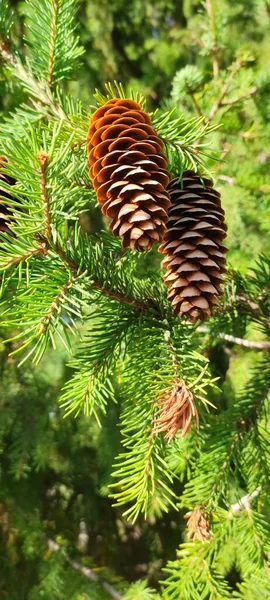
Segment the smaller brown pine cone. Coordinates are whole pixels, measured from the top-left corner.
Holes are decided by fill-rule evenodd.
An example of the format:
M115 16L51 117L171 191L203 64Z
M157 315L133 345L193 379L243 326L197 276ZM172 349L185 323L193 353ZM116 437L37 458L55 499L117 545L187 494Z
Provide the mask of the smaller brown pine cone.
M155 419L153 434L164 433L164 438L170 441L173 439L180 428L182 428L182 438L186 435L190 429L193 418L195 418L196 425L199 426L199 418L193 397L193 395L182 379L177 379L175 382L173 387L171 387L163 393L157 401L158 413Z
M98 201L102 206L102 213L112 219L110 226L111 231L117 236L122 238L124 247L139 250L149 250L153 244L162 240L168 218L168 209L170 201L166 186L170 180L170 176L167 170L167 160L163 152L163 144L152 126L150 117L135 101L127 99L112 99L95 111L91 118L88 136L88 157L89 175L92 180Z
M163 280L169 288L168 296L177 315L186 317L192 322L205 319L211 315L218 296L222 293L221 288L225 271L225 255L226 249L222 242L226 235L226 226L224 222L224 212L221 206L220 195L213 187L212 182L205 178L200 178L194 171L186 171L183 175L182 182L177 178L171 181L167 189L169 191L172 204L169 210L169 218L166 231L159 251L166 255L161 264L167 269Z
M3 169L3 165L7 162L5 157L0 156L0 231L9 231L9 226L10 220L11 210L5 206L5 204L1 202L1 199L12 199L12 197L1 185L1 181L2 181L11 185L15 185L15 180L9 176L4 173Z
M185 519L187 519L187 525L188 531L187 538L194 540L199 540L203 542L210 539L213 535L213 534L210 528L209 521L207 514L202 512L200 508L196 508L191 512L190 512L185 515Z

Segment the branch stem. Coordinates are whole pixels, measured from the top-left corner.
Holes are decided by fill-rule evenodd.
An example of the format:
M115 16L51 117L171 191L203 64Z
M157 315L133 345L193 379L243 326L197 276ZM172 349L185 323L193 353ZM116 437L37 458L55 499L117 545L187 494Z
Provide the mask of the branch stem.
M259 486L253 492L242 497L238 502L231 505L231 510L234 514L242 510L246 510L249 511L251 507L250 506L251 501L261 493L262 488L263 487Z
M231 83L238 72L241 68L243 64L241 60L237 60L233 66L232 65L231 71L224 84L221 91L220 95L212 107L208 116L207 121L208 123L212 121L214 118L217 112L221 107L224 99L230 88Z
M40 189L44 212L45 226L44 236L49 240L53 239L52 238L51 218L50 209L50 202L47 185L46 173L48 162L48 154L42 151L37 155L37 159L40 164L40 170L41 174L40 183Z
M206 0L206 7L209 19L211 32L212 34L212 53L213 71L213 75L215 80L218 76L219 72L219 64L218 60L219 48L216 35L214 12L212 2L212 0Z
M117 591L110 583L100 578L93 570L88 567L86 567L77 561L73 560L66 552L62 552L66 561L72 568L91 581L95 582L102 588L115 600L120 600L123 598L122 594ZM48 547L52 552L58 552L62 550L61 546L53 540L49 538L47 541Z
M50 49L48 65L47 80L48 85L51 87L53 79L53 73L55 61L55 49L57 29L57 20L59 9L59 4L58 0L53 0L52 5L52 11L51 32L49 44Z
M21 82L23 82L28 89L33 97L38 99L40 103L49 109L50 113L55 117L59 119L67 119L65 112L63 110L53 97L51 90L47 82L42 82L35 78L31 71L27 70L21 62L11 53L7 42L0 39L0 53L4 62L14 70L15 74ZM34 107L37 107L37 103L32 100Z
M224 332L220 332L217 334L220 339L251 349L266 350L270 350L270 342L268 341L256 342L258 341L247 340L242 338L236 337L230 334L222 333ZM197 331L204 333L209 333L209 329L207 327L203 326L198 326Z

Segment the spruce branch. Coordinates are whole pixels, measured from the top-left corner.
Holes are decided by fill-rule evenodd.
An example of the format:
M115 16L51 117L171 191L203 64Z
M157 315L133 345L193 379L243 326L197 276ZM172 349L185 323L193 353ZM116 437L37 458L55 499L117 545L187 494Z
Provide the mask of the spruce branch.
M47 75L47 84L51 87L53 79L53 75L55 59L56 42L57 26L57 19L59 11L59 0L52 0L52 15L50 32L49 43L49 55Z
M57 295L53 300L51 304L48 308L45 315L41 319L38 330L40 334L45 334L47 330L53 321L56 315L59 311L68 291L73 285L76 282L75 277L71 277L60 289Z
M28 20L26 26L26 37L29 47L29 61L32 72L39 78L45 80L49 88L55 87L55 84L69 77L78 65L78 58L83 54L83 49L79 45L78 37L75 36L76 24L76 15L78 7L78 0L46 0L45 6L40 0L29 0L28 5Z
M47 243L47 249L51 248L69 268L74 275L76 276L80 270L80 265L75 262L73 258L71 258L58 241L54 242L52 239L52 218L50 206L50 200L47 179L47 170L49 163L49 155L42 150L37 156L37 159L40 165L40 187L43 206L45 226L43 245ZM131 305L139 311L145 311L154 306L150 301L143 301L127 295L105 286L91 273L85 271L85 276L89 278L93 288L111 299Z
M41 177L40 178L40 187L41 195L43 206L45 222L45 230L44 234L47 240L51 240L52 235L50 207L50 203L47 185L46 184L47 180L46 179L46 171L49 157L48 154L43 151L40 151L36 158L40 164Z
M199 104L196 98L195 93L191 90L189 86L187 84L187 92L190 97L194 107L196 113L198 117L202 118L202 122L205 123L206 123L205 117L203 114Z
M251 504L250 506L251 501L259 495L263 487L259 486L258 485L257 489L252 492L248 494L243 496L238 502L231 505L231 510L234 514L242 510L248 510L248 512L251 508Z
M215 507L220 497L225 495L224 500L227 501L228 490L226 485L233 462L238 456L240 444L253 429L263 408L270 386L269 359L265 356L258 367L254 370L253 375L247 384L245 389L236 401L233 409L225 411L214 419L201 456L195 468L193 476L186 486L181 503L187 507L194 506L200 506L210 510Z
M224 83L219 96L216 101L213 105L206 120L208 124L213 120L216 114L221 107L225 97L229 90L232 82L235 77L243 65L243 61L239 58L231 67L230 73L228 75Z
M224 107L229 106L229 107L242 101L253 97L258 91L258 87L254 86L251 88L245 93L237 97L230 100L225 101L221 102L220 106L221 108Z
M196 171L201 170L207 173L211 176L207 167L206 157L216 161L215 152L210 152L207 142L203 143L200 141L217 129L217 125L211 125L209 122L205 123L204 117L195 117L186 121L183 116L173 118L174 110L163 113L156 111L152 118L153 125L164 143L166 153L168 160L171 173L176 176L180 176L185 169L191 168Z
M270 350L270 342L266 341L259 342L245 339L237 337L233 335L220 332L216 333L220 339L226 341L251 349L256 349L265 351ZM209 329L205 326L199 326L197 329L198 332L209 333Z
M29 248L28 243L23 246L21 253L17 253L17 248L14 249L13 255L6 259L6 253L1 254L1 249L0 252L0 272L9 269L10 267L19 265L19 264L28 260L35 256L41 255L45 255L47 251L47 247L44 242L40 242L40 243L34 246ZM6 235L3 242L4 244L7 238ZM9 255L10 253L10 247L9 249Z
M6 40L0 39L0 48L1 56L6 65L21 82L26 92L28 92L31 98L33 106L39 113L40 109L39 103L46 107L50 115L58 119L67 119L66 115L60 105L54 97L47 83L36 78L29 69L24 66L22 62L11 53L8 42Z

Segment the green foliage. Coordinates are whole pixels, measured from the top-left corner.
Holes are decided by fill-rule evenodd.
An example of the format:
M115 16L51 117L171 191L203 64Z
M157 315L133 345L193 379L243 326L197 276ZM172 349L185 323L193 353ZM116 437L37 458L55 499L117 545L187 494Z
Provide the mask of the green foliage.
M74 71L77 66L77 59L83 53L83 49L79 45L79 39L73 34L76 27L76 12L78 8L78 0L48 0L42 4L36 0L31 0L27 6L27 33L26 40L30 48L29 59L29 63L35 75L46 80L49 85L54 85L59 81L70 76Z
M44 599L101 600L121 596L127 600L222 600L234 597L243 600L266 600L269 596L269 502L266 495L269 484L269 322L270 299L269 220L269 75L266 65L269 48L269 5L262 0L234 3L212 0L203 5L194 0L176 6L171 0L118 2L87 0L30 0L25 4L0 0L1 103L0 154L8 158L3 169L8 181L1 180L2 202L11 212L11 226L0 238L1 302L1 341L0 496L0 594L13 600ZM171 174L180 178L186 168L212 177L220 191L228 225L229 271L218 311L204 325L194 326L176 318L167 299L156 247L146 254L124 250L108 230L108 221L101 216L87 168L86 147L89 114L113 96L134 98L151 116L154 127L162 139ZM159 398L181 378L193 396L200 419L199 430L193 425L184 438L180 430L169 444L155 429ZM86 578L84 568L93 569L95 583ZM203 515L193 531L190 523L197 513ZM182 511L189 511L187 530ZM174 546L180 547L173 561Z
M187 65L186 67L177 72L173 80L172 85L172 98L176 104L183 99L186 95L195 93L199 90L202 85L203 81L203 75L197 66L193 65Z
M146 585L148 584L143 581L137 581L136 583L131 585L129 589L124 596L124 600L160 600L160 595L156 593L157 592Z

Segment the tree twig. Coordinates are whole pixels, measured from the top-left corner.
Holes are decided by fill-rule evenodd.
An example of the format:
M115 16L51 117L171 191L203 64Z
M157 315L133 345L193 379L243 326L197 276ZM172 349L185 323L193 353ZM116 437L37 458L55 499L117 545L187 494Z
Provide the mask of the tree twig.
M194 107L195 111L199 117L203 117L203 121L205 124L205 118L198 103L194 93L193 91L188 84L186 84L187 92L190 97Z
M13 68L16 75L32 92L33 97L38 98L39 101L50 110L51 114L59 119L66 119L67 117L65 113L58 103L55 102L49 86L46 82L42 82L35 78L31 72L25 68L23 64L11 53L7 42L0 39L0 51L3 61Z
M216 333L220 339L248 348L252 349L265 350L270 350L270 342L268 341L256 342L258 341L247 340L242 338L236 337L230 334L223 333L223 332ZM197 331L204 333L209 333L209 329L207 327L203 326L198 326Z
M17 265L22 262L27 260L32 257L35 256L42 254L45 255L47 250L45 242L41 242L38 246L30 248L23 254L11 257L4 262L0 262L0 270L2 271L8 268L13 265Z
M54 65L55 61L55 48L57 29L57 18L59 9L59 5L58 0L53 0L52 5L52 11L51 32L49 44L50 49L49 56L47 76L47 83L51 88L52 82Z
M45 230L44 234L47 239L51 240L52 236L51 222L50 207L50 201L48 193L46 178L46 172L48 161L48 154L43 151L40 151L36 158L40 164L41 177L40 180L40 186L41 194L43 205L45 221Z
M231 510L234 514L244 509L245 510L249 511L251 507L250 506L251 501L261 493L262 488L260 484L253 492L242 497L238 502L231 505Z
M236 75L241 68L243 64L241 60L237 60L231 70L231 72L227 78L227 79L224 84L222 89L220 95L212 107L208 116L207 121L207 122L211 122L215 116L218 110L221 108L224 98L228 92L230 87L230 85Z
M258 92L258 88L255 86L254 86L244 94L241 95L233 99L221 103L220 106L221 107L231 106L239 102L252 97L253 96Z
M86 567L77 561L73 560L64 550L63 555L66 561L77 571L82 575L91 581L96 583L102 588L115 600L120 600L123 598L122 594L117 591L111 584L104 580L99 577L93 570L88 567ZM52 552L58 552L62 550L61 546L53 540L49 538L47 541L48 547Z
M41 177L40 182L41 194L43 205L45 224L44 238L42 235L42 239L48 247L55 251L63 262L69 267L73 275L77 276L80 270L80 266L72 259L58 243L54 243L52 239L50 201L48 193L46 173L48 164L48 154L41 150L37 156L37 158L40 164L40 173ZM97 278L90 273L86 273L89 279L93 288L99 291L113 300L116 300L133 306L137 309L144 312L149 310L153 304L149 299L144 301L130 296L126 296L119 292L103 285Z
M206 0L206 7L209 19L212 36L213 43L212 48L213 73L213 75L215 80L218 76L219 72L219 63L218 61L219 47L216 36L215 21L214 16L214 12L212 4L212 0Z
M224 181L230 185L233 185L235 183L235 179L236 178L225 175L221 175L223 174L219 175L218 174L218 179L222 181Z

